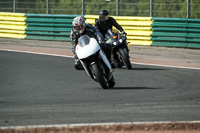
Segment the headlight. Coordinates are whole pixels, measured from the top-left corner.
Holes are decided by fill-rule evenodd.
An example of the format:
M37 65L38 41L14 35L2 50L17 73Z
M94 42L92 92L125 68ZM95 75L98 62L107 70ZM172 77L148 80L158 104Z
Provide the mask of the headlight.
M119 39L119 42L122 43L122 39Z
M114 41L113 45L117 45L116 41L115 43Z

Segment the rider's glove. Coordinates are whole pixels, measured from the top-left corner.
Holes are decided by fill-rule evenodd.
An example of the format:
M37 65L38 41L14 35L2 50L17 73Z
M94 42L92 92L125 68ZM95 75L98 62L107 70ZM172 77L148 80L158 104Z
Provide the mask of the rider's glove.
M124 31L121 32L123 36L126 36L128 34Z

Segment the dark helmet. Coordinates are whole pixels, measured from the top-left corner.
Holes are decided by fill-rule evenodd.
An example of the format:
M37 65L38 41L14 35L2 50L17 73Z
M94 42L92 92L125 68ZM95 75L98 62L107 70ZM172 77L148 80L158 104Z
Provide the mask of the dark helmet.
M101 21L105 21L106 20L106 16L110 15L108 14L110 13L106 10L100 10L99 14L99 18Z
M85 31L86 25L84 18L81 16L77 16L77 18L76 16L72 22L73 27L74 31L80 34L81 34Z

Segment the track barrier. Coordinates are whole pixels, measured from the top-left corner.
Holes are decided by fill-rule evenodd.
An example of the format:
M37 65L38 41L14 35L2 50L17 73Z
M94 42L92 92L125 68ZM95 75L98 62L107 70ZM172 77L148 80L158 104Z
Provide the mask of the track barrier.
M63 41L70 41L70 34L72 27L72 21L74 17L79 16L77 15L63 15L43 14L35 14L15 13L8 13L0 12L0 37L9 37L13 38L30 39L46 40Z
M135 45L158 46L182 47L189 48L200 48L200 19L176 18L163 18L141 17L113 16L116 20L123 28L127 34L127 41L130 42L130 45ZM32 14L18 13L0 12L0 37L5 37L25 39L51 40L54 41L70 41L70 32L72 28L72 19L79 15L69 15L47 14ZM86 22L94 25L96 19L98 19L98 15L85 15Z

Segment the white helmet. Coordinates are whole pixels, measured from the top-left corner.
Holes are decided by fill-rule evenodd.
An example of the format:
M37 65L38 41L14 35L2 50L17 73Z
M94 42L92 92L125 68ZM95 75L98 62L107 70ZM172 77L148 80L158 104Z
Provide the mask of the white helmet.
M86 27L85 20L82 16L79 16L75 17L72 23L74 31L80 34L82 34L84 31Z

